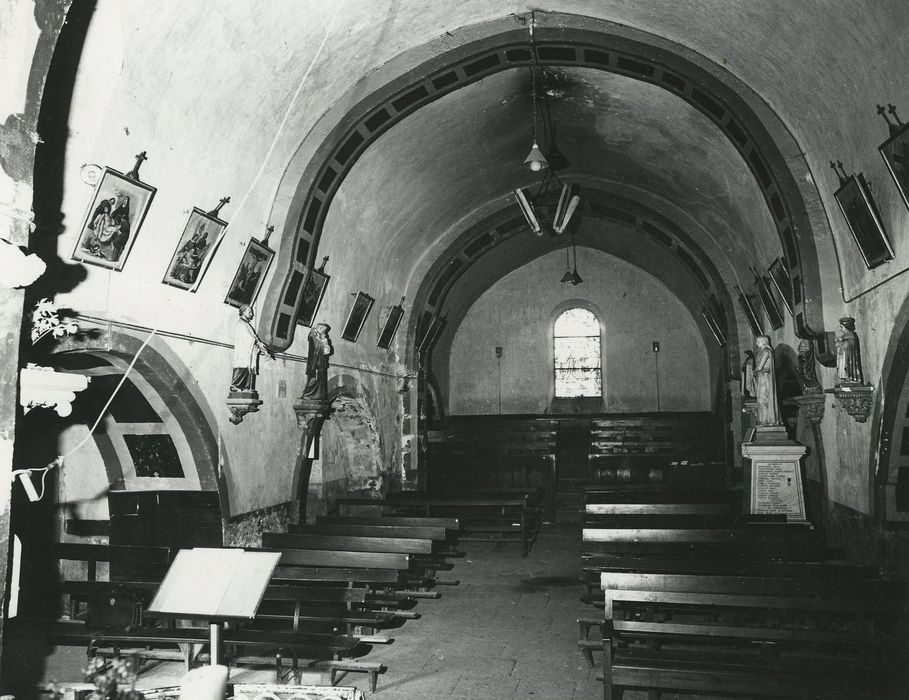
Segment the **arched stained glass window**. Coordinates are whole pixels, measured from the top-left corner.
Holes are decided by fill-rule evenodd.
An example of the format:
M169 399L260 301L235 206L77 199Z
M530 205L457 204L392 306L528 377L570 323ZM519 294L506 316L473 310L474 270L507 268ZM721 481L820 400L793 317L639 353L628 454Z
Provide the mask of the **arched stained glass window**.
M602 395L601 350L600 325L596 316L585 308L571 308L560 314L554 324L554 352L555 398L586 397L598 397Z

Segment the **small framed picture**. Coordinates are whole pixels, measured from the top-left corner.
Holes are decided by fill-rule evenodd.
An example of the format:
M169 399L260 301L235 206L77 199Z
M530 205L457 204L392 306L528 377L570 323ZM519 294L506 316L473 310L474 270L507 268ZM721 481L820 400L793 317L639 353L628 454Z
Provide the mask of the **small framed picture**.
M330 276L320 270L311 269L308 278L302 292L302 297L300 307L297 318L297 323L311 328L320 305L326 289Z
M403 305L403 297L400 304L391 306L377 342L377 347L384 349L388 349L393 341L404 314Z
M906 206L909 208L909 124L905 124L880 146L879 150Z
M754 336L764 335L763 328L748 297L740 288L736 287L738 294L738 299L743 312L748 322Z
M769 279L765 276L757 276L755 280L755 287L759 299L771 328L777 329L783 326L784 322L781 312L772 293Z
M706 324L710 330L718 345L722 347L726 344L726 339L712 311L709 307L706 306L702 309L701 314Z
M873 269L894 257L894 252L873 201L867 184L862 174L848 176L834 195L865 262L867 269Z
M71 257L75 260L119 271L124 265L157 189L110 168L105 167L95 189L84 219Z
M791 280L788 269L781 258L777 258L768 268L769 277L791 316L793 312L792 299L792 287Z
M427 327L418 347L418 352L423 353L428 352L433 346L440 335L446 324L446 319L435 314Z
M188 219L162 282L169 285L195 292L223 236L228 223L194 206Z
M356 342L368 315L375 301L372 297L361 291L356 294L356 298L350 310L341 335L342 338L351 342Z
M262 242L255 239L250 239L238 268L230 285L224 302L237 308L247 305L252 306L261 287L275 252Z

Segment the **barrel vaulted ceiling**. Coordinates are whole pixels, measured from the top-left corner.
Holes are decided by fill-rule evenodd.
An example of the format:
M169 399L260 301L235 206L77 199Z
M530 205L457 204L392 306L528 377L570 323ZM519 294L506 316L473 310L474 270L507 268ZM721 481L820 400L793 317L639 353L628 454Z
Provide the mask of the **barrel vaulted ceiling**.
M279 256L261 299L260 332L273 333L268 307L280 309L294 258L316 262L330 254L329 270L343 268L348 284L328 287L339 309L352 284L386 298L421 301L429 295L431 278L482 220L517 213L511 191L535 183L522 162L530 144L531 86L528 62L530 7L520 3L337 0L192 3L99 1L86 45L90 60L106 68L80 86L97 96L97 129L109 154L128 152L140 141L159 143L147 167L214 178L227 163L217 191L240 192L233 225L275 223ZM641 216L662 217L681 232L697 255L709 261L714 286L750 285L750 264L764 268L785 251L784 228L802 253L811 253L812 303L828 317L840 300L834 242L846 230L832 208L836 181L826 164L832 158L876 151L881 129L859 129L861 113L872 121L874 100L886 102L909 56L909 42L887 40L909 29L909 4L896 0L838 2L765 0L760 3L566 0L533 12L546 80L546 97L560 148L571 165L559 174L608 207L610 196L637 207ZM507 273L512 261L560 242L536 243L527 234L508 243L522 254L497 254L444 294L441 310L461 314L475 292ZM628 258L646 259L651 240L634 249L634 226L595 225L588 213L578 236L625 236L621 242L578 242L626 250ZM690 279L678 292L694 310L702 290ZM215 258L210 276L233 274ZM351 144L350 155L340 168L337 150ZM814 315L812 330L822 331L825 318ZM413 86L427 86L429 97L414 96ZM317 216L311 206L313 192L321 198ZM364 139L359 147L349 138L355 131ZM312 245L300 254L297 237ZM498 65L486 60L498 50ZM862 169L856 158L846 169Z

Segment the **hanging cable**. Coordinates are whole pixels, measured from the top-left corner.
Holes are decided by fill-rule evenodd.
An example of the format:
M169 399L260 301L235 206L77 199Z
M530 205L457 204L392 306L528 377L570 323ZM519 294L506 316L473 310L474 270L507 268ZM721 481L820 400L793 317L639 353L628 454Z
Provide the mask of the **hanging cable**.
M107 412L114 399L124 384L129 374L134 367L140 355L157 332L157 329L152 329L133 357L127 368L88 432L77 445L64 454L56 457L51 463L44 467L37 467L13 470L10 477L14 479L22 475L28 475L34 472L42 472L42 488L37 500L44 496L46 475L50 470L61 467L66 459L82 447L92 436Z

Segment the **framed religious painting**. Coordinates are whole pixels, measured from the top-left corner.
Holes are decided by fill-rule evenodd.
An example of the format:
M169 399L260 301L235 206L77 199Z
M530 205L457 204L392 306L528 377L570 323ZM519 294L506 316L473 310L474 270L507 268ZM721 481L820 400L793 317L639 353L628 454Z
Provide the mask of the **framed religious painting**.
M308 278L302 292L302 297L299 311L297 317L297 323L311 328L317 312L324 296L330 277L320 269L311 269Z
M701 315L718 345L722 347L726 344L726 338L720 327L718 322L711 309L707 305L701 310Z
M793 314L792 297L792 284L788 269L785 264L782 258L777 258L769 267L767 271L770 279L791 316Z
M198 207L194 207L185 225L162 282L188 291L195 292L224 234L227 224L211 212L207 213Z
M764 310L765 315L772 329L777 329L783 326L784 321L780 310L772 293L769 280L766 276L757 275L755 281L755 288L758 297Z
M427 325L425 331L418 347L418 352L423 353L428 352L433 346L440 335L446 324L446 319L435 314Z
M905 124L893 132L889 139L879 146L879 150L897 187L905 205L909 208L909 124Z
M341 334L342 338L351 342L356 342L375 300L371 296L361 291L356 294L354 302L352 305Z
M754 336L764 335L763 327L760 322L749 298L740 288L736 287L739 303L751 329Z
M247 305L252 306L259 292L275 252L264 243L251 238L229 287L224 302L237 308Z
M105 167L101 174L81 225L71 257L75 260L119 271L124 265L156 192L155 188L110 168Z
M388 315L383 326L377 342L377 347L384 349L388 349L393 341L398 329L404 314L403 306L404 300L403 296L399 305L394 305L389 308Z
M834 195L868 269L873 269L894 258L894 252L863 175L859 173L846 177L841 186Z

